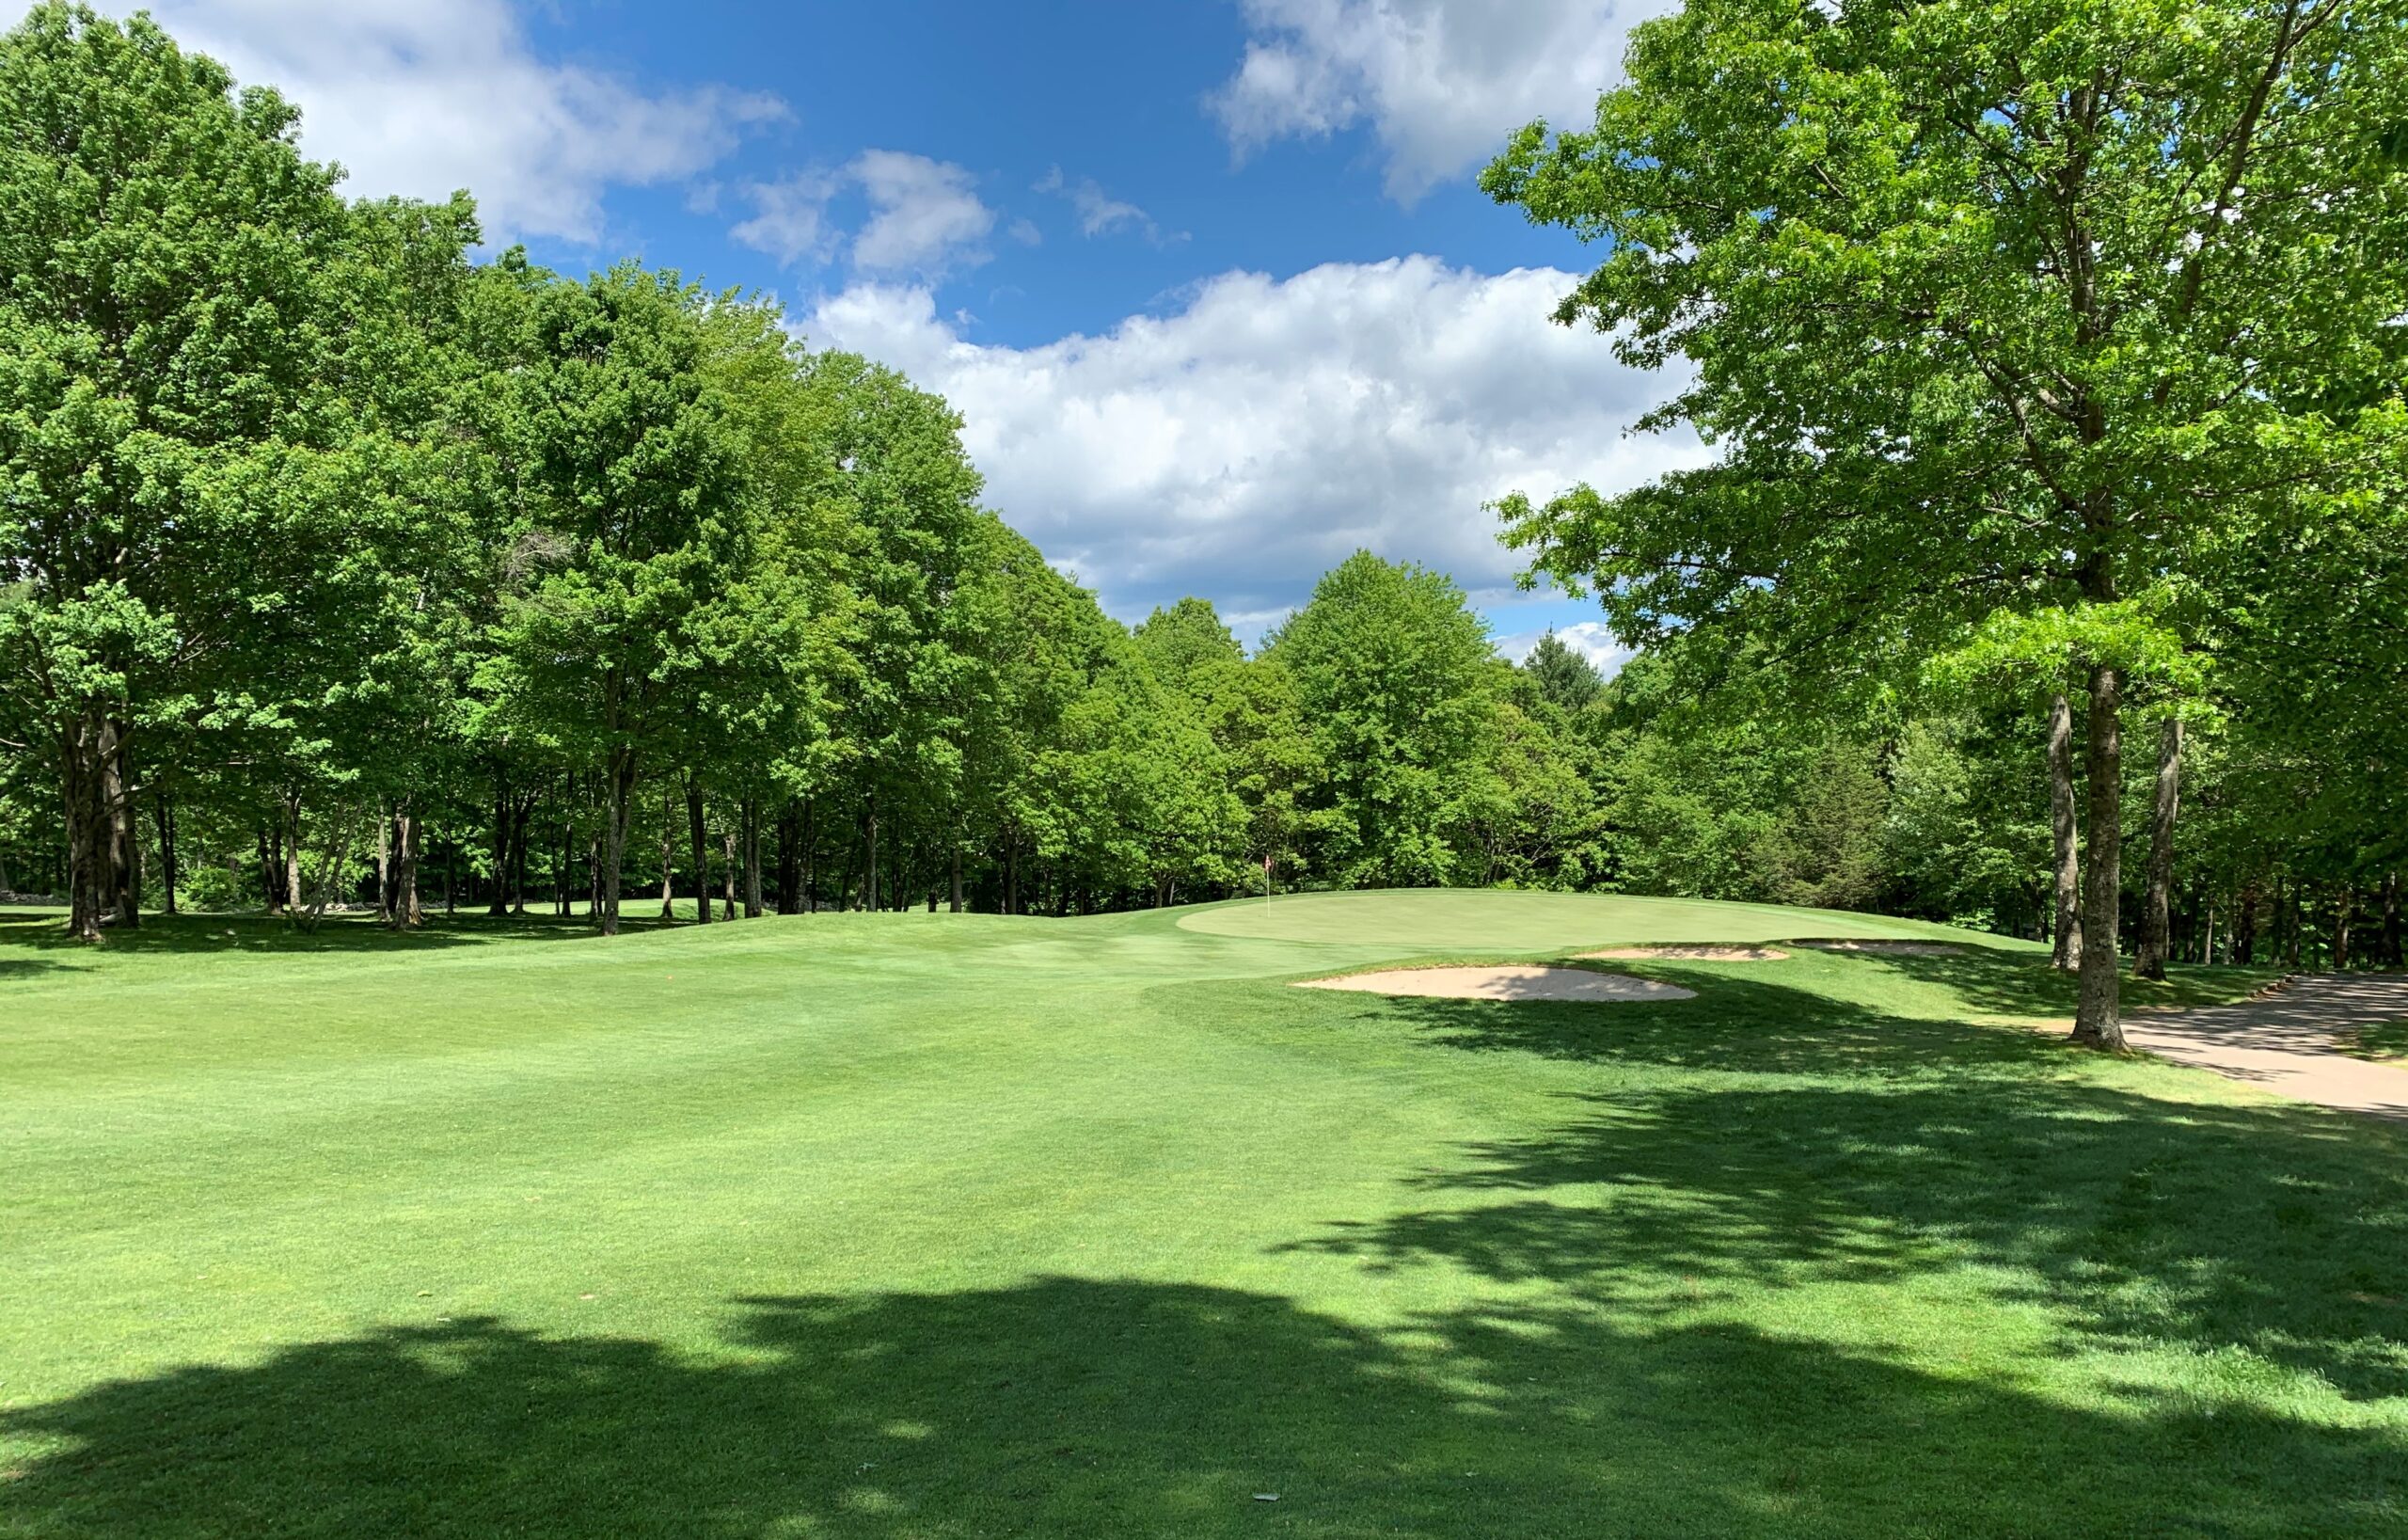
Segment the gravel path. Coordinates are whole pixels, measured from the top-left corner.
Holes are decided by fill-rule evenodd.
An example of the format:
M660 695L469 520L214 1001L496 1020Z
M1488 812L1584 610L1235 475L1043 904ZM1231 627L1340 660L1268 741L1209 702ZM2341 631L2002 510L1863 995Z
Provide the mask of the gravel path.
M2408 1119L2408 1069L2368 1062L2339 1053L2336 1035L2408 1016L2408 975L2315 975L2299 976L2267 996L2239 1005L2174 1013L2137 1013L2125 1019L2130 1046L2301 1100L2385 1118Z

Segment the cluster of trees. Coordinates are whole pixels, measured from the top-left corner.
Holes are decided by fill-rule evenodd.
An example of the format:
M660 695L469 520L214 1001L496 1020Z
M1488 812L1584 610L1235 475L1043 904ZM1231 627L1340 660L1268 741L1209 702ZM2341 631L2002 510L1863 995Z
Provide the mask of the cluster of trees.
M1610 683L1585 685L1562 735L1585 748L1598 800L1588 866L1598 883L1617 890L1886 912L1945 920L2056 943L2061 965L2078 967L2083 931L2072 882L2059 857L2071 854L2083 778L2064 749L2082 733L2071 704L2053 689L1965 688L1942 677L1843 710L1799 696L1762 659L1712 658L1676 642L1640 656ZM2163 881L2167 932L2158 961L2399 967L2403 963L2400 869L2408 864L2393 758L2322 759L2288 736L2269 737L2257 718L2215 714L2186 727ZM2155 854L2156 779L2132 775L2122 788L2122 825ZM2154 862L2127 865L2121 907L2130 920L2147 917ZM1577 679L1587 666L1565 651L1556 672ZM2219 691L2207 706L2242 704Z
M2408 34L2395 7L2341 0L2201 0L2171 10L2149 0L1767 6L1753 0L1693 0L1633 31L1625 85L1605 95L1588 129L1527 128L1483 176L1493 197L1611 248L1558 313L1605 329L1632 362L1684 365L1687 384L1655 421L1690 423L1722 451L1713 465L1610 499L1585 487L1501 508L1538 572L1593 586L1624 642L1760 661L1773 687L1861 718L1920 690L2035 714L2050 740L2061 956L2082 975L2078 1039L2116 1045L2129 725L2153 752L2139 964L2161 968L2171 940L2184 821L2214 825L2189 879L2226 896L2234 929L2304 923L2296 884L2321 880L2344 912L2329 925L2337 945L2358 893L2396 895L2402 837L2402 549L2407 548ZM2181 819L2187 740L2204 726L2218 734L2213 804Z
M1721 445L1719 462L1610 499L1585 488L1501 507L1533 574L1591 590L1637 660L1610 682L1554 637L1512 667L1444 576L1357 554L1250 656L1197 598L1124 627L988 510L946 404L858 357L800 347L773 306L628 263L576 280L506 255L478 263L470 202L353 201L293 148L294 109L135 21L42 5L0 48L0 885L61 893L85 938L180 900L297 913L365 902L405 926L430 902L587 912L609 932L634 891L697 915L916 903L1057 913L1297 885L1527 883L1893 910L2050 936L2083 978L2082 1036L2115 1042L2119 936L2136 921L2145 972L2172 957L2399 961L2408 687L2408 41L2338 3L2195 6L2182 29L2145 4L1836 8L1700 0L1635 32L1627 78L1584 132L1526 131L1485 178L1497 198L1612 246L1560 312L1691 382L1664 411ZM2143 734L2158 774L2126 773L2125 728Z
M516 251L478 264L470 202L344 201L337 171L296 153L293 107L178 47L155 24L49 4L0 41L0 115L14 148L0 165L0 884L63 893L79 936L138 924L144 905L256 903L302 917L361 902L407 926L432 902L587 910L608 933L638 890L693 896L697 918L831 905L1083 909L1287 881L1581 881L1564 834L1583 790L1458 591L1440 576L1357 556L1251 659L1201 600L1124 628L988 510L946 405L860 357L799 346L773 306L626 263L578 280L535 269Z

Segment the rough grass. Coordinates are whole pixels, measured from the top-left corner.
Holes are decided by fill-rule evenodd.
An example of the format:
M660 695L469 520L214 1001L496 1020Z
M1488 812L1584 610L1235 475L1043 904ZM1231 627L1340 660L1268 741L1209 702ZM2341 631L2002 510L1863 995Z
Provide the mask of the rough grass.
M77 951L28 921L0 928L0 1534L66 1537L415 1534L827 1536L2399 1534L2408 1516L2408 1136L2158 1063L2088 1056L2025 1028L2070 1010L2069 992L2029 949L1982 946L1952 958L1799 953L1784 962L1614 962L1699 992L1663 1005L1481 1004L1291 990L1287 981L1385 961L1529 960L1616 942L1779 940L1779 913L1598 899L1593 928L1549 895L1282 898L1275 929L1241 906L1082 920L828 914L587 940L567 927L468 923L398 941L344 922L302 938L259 922L196 919ZM2260 975L2180 973L2162 999L2230 998ZM1436 941L1418 926L1434 901L1482 929ZM1785 934L1850 934L1833 915L1797 915Z

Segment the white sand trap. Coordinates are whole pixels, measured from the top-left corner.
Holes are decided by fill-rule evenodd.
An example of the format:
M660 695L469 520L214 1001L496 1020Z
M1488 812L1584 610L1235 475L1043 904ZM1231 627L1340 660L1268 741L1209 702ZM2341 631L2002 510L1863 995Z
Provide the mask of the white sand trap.
M1576 954L1582 960L1660 960L1742 961L1782 961L1790 956L1787 952L1768 947L1732 945L1662 945L1616 947Z
M1694 992L1672 985L1624 976L1570 968L1533 966L1443 967L1386 970L1303 982L1298 987L1388 994L1498 1001L1585 1001L1620 1002L1694 998Z
M1907 956L1946 956L1958 954L1963 948L1954 944L1893 940L1867 939L1798 940L1796 945L1825 951L1872 953Z

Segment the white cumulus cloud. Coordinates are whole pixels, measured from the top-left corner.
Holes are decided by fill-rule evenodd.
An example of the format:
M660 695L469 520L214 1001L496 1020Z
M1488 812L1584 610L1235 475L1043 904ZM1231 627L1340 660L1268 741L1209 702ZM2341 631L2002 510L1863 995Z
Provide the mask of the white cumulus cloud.
M1267 615L1302 600L1320 573L1359 547L1446 569L1477 593L1504 591L1516 567L1481 504L1513 488L1546 494L1578 480L1622 489L1703 454L1687 438L1625 436L1625 427L1670 391L1672 383L1620 365L1603 337L1552 325L1546 316L1574 276L1546 268L1486 276L1415 256L1370 264L1329 263L1284 279L1235 271L1202 281L1172 314L1131 316L1107 332L1022 348L970 341L921 286L861 282L821 300L797 325L814 344L859 350L945 395L965 419L965 442L988 479L989 501L1124 615L1185 592L1205 595L1237 614Z
M476 195L489 243L542 235L592 243L604 236L603 196L609 186L673 183L697 175L725 158L748 130L787 115L777 96L710 85L651 92L617 75L538 58L511 7L483 0L156 0L148 8L182 44L219 58L245 83L275 86L303 109L302 146L313 157L339 161L351 171L350 193L440 198L464 186Z
M732 239L775 257L783 265L826 262L845 242L830 219L830 204L840 193L856 189L867 202L868 217L848 243L852 263L861 271L931 278L990 260L984 244L997 222L997 214L977 196L974 176L962 167L907 152L874 148L862 152L836 173L808 169L773 182L748 183L743 190L756 213L729 230Z
M1408 200L1495 155L1512 131L1537 116L1560 123L1587 123L1599 92L1618 83L1626 31L1637 21L1675 8L1672 0L1243 0L1249 38L1240 68L1208 101L1236 150L1242 154L1281 138L1322 136L1367 122L1384 148L1387 191Z
M901 151L871 150L857 157L849 169L868 197L873 213L854 241L853 257L856 266L873 271L931 273L953 264L971 265L988 259L981 244L995 225L996 214L976 196L973 175L960 167Z
M1032 187L1033 191L1059 196L1070 203L1077 216L1082 236L1092 238L1127 228L1142 234L1149 242L1162 246L1186 238L1184 232L1165 237L1156 221L1138 205L1111 197L1092 177L1066 178L1058 165Z

